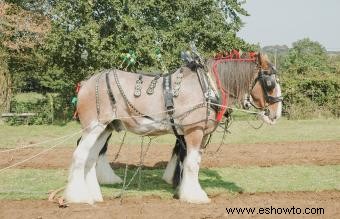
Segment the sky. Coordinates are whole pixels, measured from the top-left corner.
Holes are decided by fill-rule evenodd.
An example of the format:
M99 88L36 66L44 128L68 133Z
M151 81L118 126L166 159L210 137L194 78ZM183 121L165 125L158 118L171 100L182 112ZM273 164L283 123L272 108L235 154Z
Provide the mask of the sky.
M340 0L248 0L243 6L251 16L242 18L244 26L238 34L242 38L251 43L259 43L261 47L271 45L286 45L290 47L293 42L307 37L314 41L320 42L327 50L340 51Z

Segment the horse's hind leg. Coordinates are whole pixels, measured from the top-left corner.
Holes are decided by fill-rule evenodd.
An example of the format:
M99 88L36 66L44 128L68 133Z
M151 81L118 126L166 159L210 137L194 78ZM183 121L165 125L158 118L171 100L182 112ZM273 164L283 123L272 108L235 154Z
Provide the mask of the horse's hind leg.
M107 153L107 150L108 142L111 136L111 134L110 134L105 143L99 154L99 155L96 167L96 171L98 182L103 185L106 184L113 184L122 183L122 179L114 173L114 171L111 167L107 158L106 151Z
M106 125L96 124L93 127L89 128L90 130L83 134L83 136L78 146L73 154L73 159L69 175L69 180L65 192L65 199L70 202L82 203L86 203L93 204L94 200L91 193L85 180L85 169L89 169L88 162L89 158L92 163L93 157L93 153L97 151L96 157L98 155L100 148L96 148L97 144L96 143L101 134L105 131ZM88 174L88 170L86 173Z
M211 202L207 195L203 190L200 185L198 179L199 167L201 160L201 156L200 147L202 142L203 136L203 130L197 129L185 135L185 139L187 144L187 155L183 163L183 177L179 187L179 196L180 200L181 200L193 203L206 203Z
M176 143L172 153L172 156L170 160L167 165L163 175L162 179L169 184L173 184L173 179L175 171L176 166L177 164L177 160L179 149L179 143L177 139L176 142Z
M104 185L116 184L121 183L123 182L121 178L115 174L114 170L111 167L107 158L106 152L107 152L108 141L110 140L112 134L110 134L101 150L100 149L96 166L96 173L97 179L99 184ZM82 139L80 137L77 141L77 147Z

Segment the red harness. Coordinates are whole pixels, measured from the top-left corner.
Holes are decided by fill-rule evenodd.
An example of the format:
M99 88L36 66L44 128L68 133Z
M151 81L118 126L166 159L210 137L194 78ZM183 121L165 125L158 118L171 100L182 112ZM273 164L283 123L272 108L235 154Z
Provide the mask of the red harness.
M227 109L228 98L228 94L229 92L224 89L221 82L217 69L218 64L225 62L252 62L256 61L256 52L252 52L246 53L247 58L241 58L240 52L237 50L232 50L230 53L228 52L219 53L215 56L212 71L213 69L213 74L215 78L216 82L217 88L221 96L220 101L220 109L217 113L216 117L216 121L219 122L221 121Z

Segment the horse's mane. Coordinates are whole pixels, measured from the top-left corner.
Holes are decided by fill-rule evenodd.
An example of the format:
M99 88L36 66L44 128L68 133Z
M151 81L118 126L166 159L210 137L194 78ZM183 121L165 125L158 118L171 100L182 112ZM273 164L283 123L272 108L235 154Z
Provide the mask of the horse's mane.
M228 61L226 62L222 62L217 65L217 70L224 89L229 93L229 95L240 101L244 96L246 94L249 92L251 84L254 79L257 64L254 62L232 61Z

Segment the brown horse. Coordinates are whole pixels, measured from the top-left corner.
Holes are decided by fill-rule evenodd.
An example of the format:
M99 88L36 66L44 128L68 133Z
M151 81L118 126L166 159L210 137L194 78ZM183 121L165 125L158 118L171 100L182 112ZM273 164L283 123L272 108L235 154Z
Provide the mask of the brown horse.
M167 108L169 99L165 98L169 89L164 90L161 84L155 83L155 77L143 75L142 91L146 90L145 84L154 84L154 94L148 95L136 96L134 82L141 78L138 74L116 70L109 70L99 73L83 83L79 93L77 106L80 122L84 130L81 140L73 155L73 162L70 170L69 181L65 193L66 201L75 202L91 203L103 200L97 178L101 178L102 173L96 173L96 163L100 164L102 161L98 160L98 155L113 130L118 131L125 129L140 135L160 135L168 133L175 133L183 136L186 143L187 156L183 162L183 176L178 191L180 200L195 203L205 203L210 201L200 185L198 179L199 166L201 159L200 149L207 136L215 130L225 110L223 106L218 109L214 109L213 104L210 100L218 97L223 105L230 103L244 94L249 93L252 98L252 104L263 111L262 118L268 122L272 122L279 118L281 111L280 100L281 90L276 81L273 69L267 59L260 55L256 55L257 59L244 74L235 74L230 78L223 74L224 69L220 62L209 62L208 67L208 72L202 75L202 69L195 70L185 67L180 68L170 76L171 80L179 82L173 88L180 94L172 99L174 108ZM116 177L113 181L120 181L120 178L111 173ZM106 160L104 165L108 165Z

